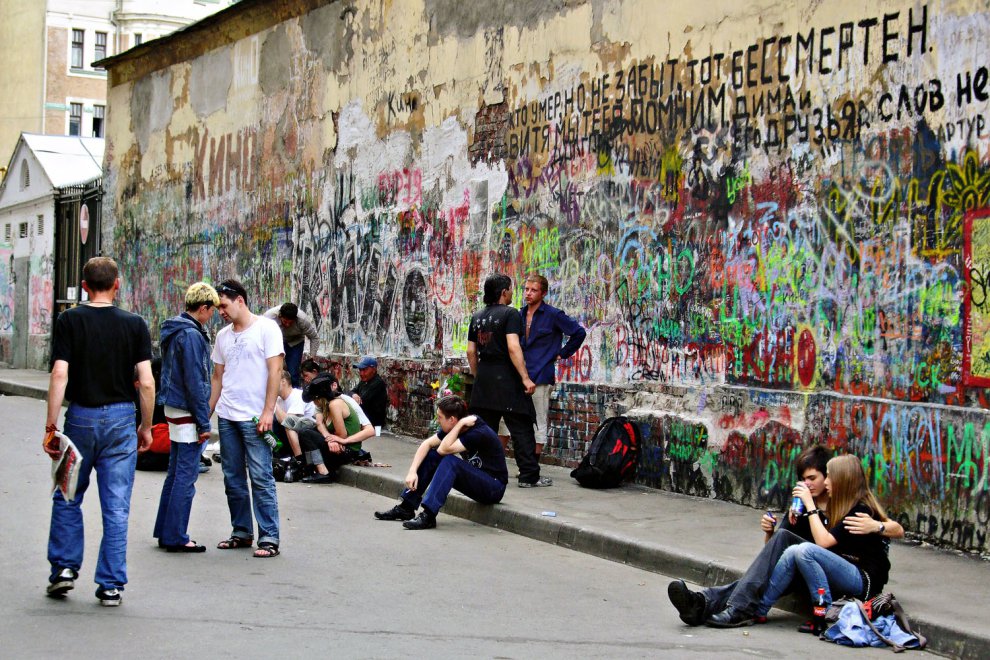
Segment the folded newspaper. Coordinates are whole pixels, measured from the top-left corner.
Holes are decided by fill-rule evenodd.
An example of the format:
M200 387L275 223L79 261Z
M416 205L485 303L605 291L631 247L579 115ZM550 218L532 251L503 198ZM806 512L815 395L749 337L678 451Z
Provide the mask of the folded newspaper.
M75 498L79 474L82 462L82 455L69 437L55 430L46 439L46 444L51 448L58 448L60 456L57 460L53 460L51 468L52 482L52 494L57 488L61 493L66 501L71 501Z

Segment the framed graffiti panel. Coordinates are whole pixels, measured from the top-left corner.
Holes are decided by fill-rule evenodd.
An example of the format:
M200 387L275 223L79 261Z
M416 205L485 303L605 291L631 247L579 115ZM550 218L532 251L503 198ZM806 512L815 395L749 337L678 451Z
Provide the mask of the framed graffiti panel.
M964 220L964 269L966 284L964 296L963 371L964 384L990 388L990 301L988 297L990 293L990 208L967 213Z

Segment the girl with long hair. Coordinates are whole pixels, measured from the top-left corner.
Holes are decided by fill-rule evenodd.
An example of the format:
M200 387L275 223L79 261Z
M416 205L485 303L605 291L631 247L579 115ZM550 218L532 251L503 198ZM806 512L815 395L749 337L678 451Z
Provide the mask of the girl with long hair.
M888 556L889 542L883 535L888 517L869 488L860 459L850 454L832 458L828 463L825 487L829 494L826 514L830 524L829 528L819 515L809 491L800 484L794 490L794 495L800 497L808 511L814 543L804 543L789 547L783 554L775 567L757 612L757 617L765 617L770 608L783 594L797 573L803 576L813 603L817 603L819 589L824 589L824 604L829 606L835 597L850 596L866 600L880 593L887 581L890 565ZM869 526L872 533L853 532L844 521L850 516L859 521L859 527Z
M362 441L375 436L375 430L359 405L350 396L341 394L337 379L330 374L320 373L304 388L303 397L304 402L314 402L317 409L317 429L299 432L300 445L309 463L315 469L315 473L301 479L305 483L332 483L340 466L371 457L362 447Z

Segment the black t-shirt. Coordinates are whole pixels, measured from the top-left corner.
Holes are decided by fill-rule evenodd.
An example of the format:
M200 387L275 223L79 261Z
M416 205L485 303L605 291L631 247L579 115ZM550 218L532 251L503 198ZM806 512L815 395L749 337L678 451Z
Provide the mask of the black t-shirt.
M531 396L526 394L521 377L512 363L508 348L507 335L522 333L522 319L517 309L503 305L491 305L473 314L469 327L468 339L475 343L479 359L471 396L470 406L472 410L484 409L524 415L530 418L536 418Z
M800 515L793 526L790 523L788 514L786 510L782 515L782 519L779 529L787 529L793 533L810 542L814 543L814 537L811 530L810 521L807 515ZM828 528L828 519L823 512L818 514L811 514L820 516L824 525Z
M361 397L361 407L373 426L383 426L387 418L386 414L388 402L386 382L377 374L367 382L362 381L351 391Z
M840 519L829 531L837 543L829 549L846 559L867 573L869 577L869 585L864 582L864 591L869 586L869 593L865 597L871 597L880 593L888 579L890 566L889 557L889 540L878 534L854 534L847 530ZM859 503L848 513L847 517L862 512L874 517L874 512L863 503ZM847 594L861 598L865 594Z
M468 333L468 340L475 342L480 362L506 363L511 364L506 338L507 334L521 335L523 328L522 319L517 309L503 305L490 305L472 315Z
M61 313L56 320L53 336L52 361L63 360L68 363L68 381L65 399L83 406L92 407L134 400L134 368L137 363L152 359L149 328L140 316L112 307L77 306Z
M475 467L480 469L504 484L508 483L508 474L505 456L502 444L495 432L479 416L474 425L460 434L458 438L467 450L461 454L462 458Z

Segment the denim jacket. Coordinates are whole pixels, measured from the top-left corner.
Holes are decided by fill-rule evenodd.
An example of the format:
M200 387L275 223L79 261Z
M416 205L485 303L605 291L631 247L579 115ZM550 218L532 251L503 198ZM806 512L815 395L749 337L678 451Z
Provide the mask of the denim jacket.
M160 334L162 357L161 386L157 398L157 403L189 411L195 419L198 432L202 433L210 430L209 400L211 391L210 347L205 328L186 313L162 322Z

